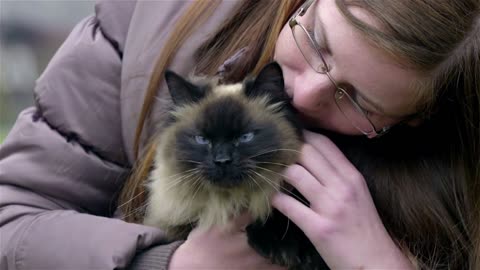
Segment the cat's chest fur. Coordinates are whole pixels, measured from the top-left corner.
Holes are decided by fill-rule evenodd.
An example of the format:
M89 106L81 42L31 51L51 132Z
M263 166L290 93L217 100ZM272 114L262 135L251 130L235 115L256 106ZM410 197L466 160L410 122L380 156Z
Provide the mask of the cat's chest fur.
M203 180L200 176L196 175L195 171L191 172L180 173L171 170L167 162L160 157L155 160L155 169L152 171L151 178L156 179L169 179L169 181L152 181L149 186L150 196L148 204L149 206L143 224L155 226L166 229L180 225L187 224L195 224L200 227L207 228L216 225L226 225L228 220L244 211L247 211L258 217L266 217L270 211L270 206L268 200L274 191L279 188L279 176L272 174L264 176L271 179L275 186L264 185L257 189L235 188L220 188L210 187L206 188L194 183ZM191 184L183 185L178 182L191 179Z

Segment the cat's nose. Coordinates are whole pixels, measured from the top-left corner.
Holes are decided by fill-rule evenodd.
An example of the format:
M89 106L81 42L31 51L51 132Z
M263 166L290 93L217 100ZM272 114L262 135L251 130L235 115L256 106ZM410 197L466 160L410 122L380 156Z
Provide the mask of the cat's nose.
M232 150L232 145L225 143L220 143L218 144L213 146L213 159L214 163L218 166L222 166L226 165L231 164L233 159L232 157L232 153L233 149Z
M232 162L232 158L230 156L226 155L217 155L214 160L215 164L218 165L227 165L231 163Z

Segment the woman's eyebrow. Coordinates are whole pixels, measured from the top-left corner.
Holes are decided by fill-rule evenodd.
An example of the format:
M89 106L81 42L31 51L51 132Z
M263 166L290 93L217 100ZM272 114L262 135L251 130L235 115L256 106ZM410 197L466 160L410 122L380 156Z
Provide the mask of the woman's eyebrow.
M314 23L314 27L313 31L318 38L320 32L320 37L324 44L320 44L325 47L326 51L333 55L333 51L331 49L330 43L327 34L327 30L325 26L318 13L320 12L317 12L317 13L313 15L315 16ZM353 87L355 92L359 96L366 102L380 113L382 114L389 115L393 115L391 114L386 112L384 108L381 105L374 102L363 94L364 92L359 90L355 87Z

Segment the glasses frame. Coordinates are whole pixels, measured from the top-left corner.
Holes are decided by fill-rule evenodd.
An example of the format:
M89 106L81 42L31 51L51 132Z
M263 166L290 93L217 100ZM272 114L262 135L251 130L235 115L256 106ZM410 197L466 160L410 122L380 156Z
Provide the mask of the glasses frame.
M329 67L316 43L303 24L297 21L297 16L301 17L305 15L308 9L316 0L307 0L292 16L289 20L289 25L298 48L307 62L315 72L322 74L327 76L336 89L334 96L335 103L339 109L355 128L361 132L369 138L373 138L381 136L388 132L391 126L386 126L380 129L377 129L360 105L349 95L347 91L338 85L331 75ZM310 45L315 51L323 64L320 70L316 67L314 67L311 61L307 56L296 37L294 29L296 26L300 27L308 39ZM358 112L368 122L371 127L371 130L364 130L349 117L342 108L339 103L341 99L346 97L357 113Z

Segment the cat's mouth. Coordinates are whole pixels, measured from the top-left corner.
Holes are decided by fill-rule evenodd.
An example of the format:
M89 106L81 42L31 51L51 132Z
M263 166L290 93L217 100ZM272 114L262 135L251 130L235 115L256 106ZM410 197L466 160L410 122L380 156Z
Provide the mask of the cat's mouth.
M231 165L232 166L227 166L211 168L205 171L205 180L211 185L222 188L233 188L241 186L245 183L247 177L238 167Z

